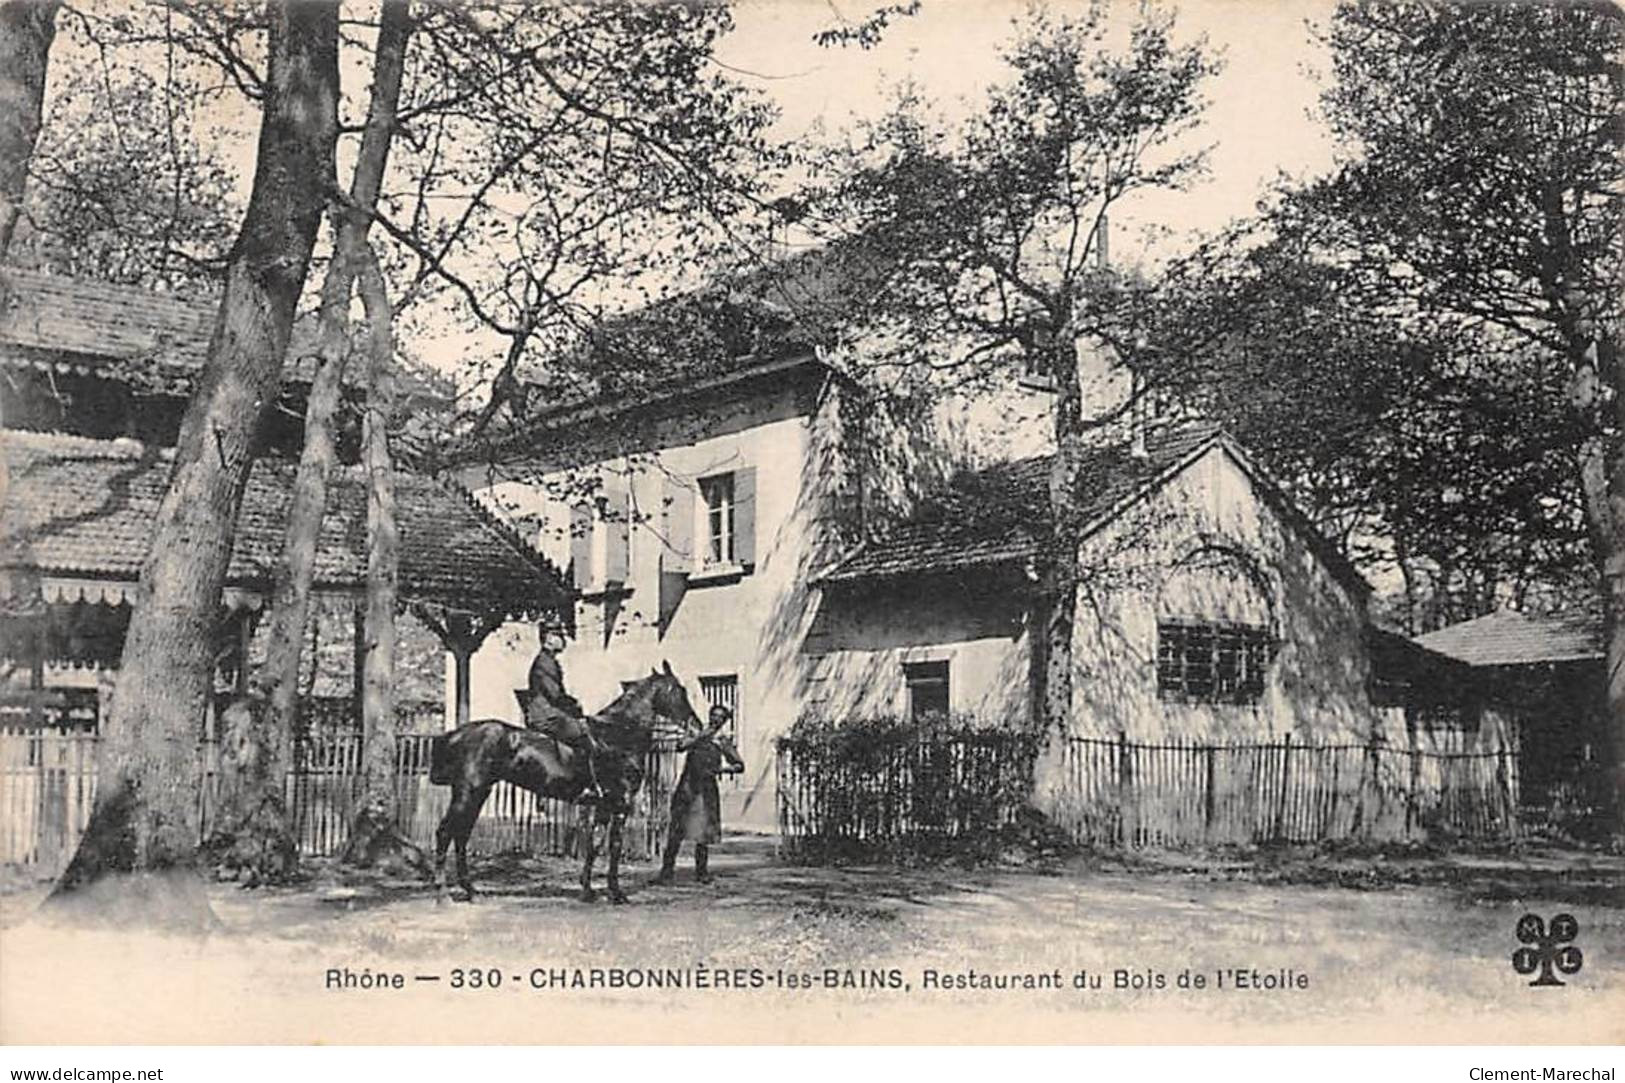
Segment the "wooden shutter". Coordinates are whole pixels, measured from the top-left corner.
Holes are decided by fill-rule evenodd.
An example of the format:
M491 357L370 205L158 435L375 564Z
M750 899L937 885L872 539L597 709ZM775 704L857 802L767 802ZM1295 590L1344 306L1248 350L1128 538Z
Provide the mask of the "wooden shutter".
M594 581L592 562L594 531L593 515L590 506L583 504L571 508L570 546L573 584L578 593L592 589Z
M606 489L606 532L605 583L611 585L626 584L629 575L631 511L630 492L624 488Z
M754 467L744 467L735 472L733 480L734 496L734 560L741 565L750 565L756 563L756 472Z
M678 574L692 571L694 558L694 491L692 487L675 479L668 478L665 482L664 496L662 506L662 567L665 571Z

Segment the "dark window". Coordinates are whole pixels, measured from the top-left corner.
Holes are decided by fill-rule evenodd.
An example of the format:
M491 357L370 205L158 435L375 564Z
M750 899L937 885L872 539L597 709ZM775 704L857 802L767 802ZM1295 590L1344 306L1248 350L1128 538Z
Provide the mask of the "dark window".
M735 502L734 477L731 473L700 479L699 486L706 514L704 559L706 564L729 564L735 561Z
M946 717L949 711L949 664L946 660L905 664L904 669L909 701L909 717L916 722L932 717Z
M1164 622L1158 624L1158 655L1157 662L1159 694L1163 699L1202 702L1253 703L1262 697L1267 669L1273 655L1273 642L1266 628L1248 625Z

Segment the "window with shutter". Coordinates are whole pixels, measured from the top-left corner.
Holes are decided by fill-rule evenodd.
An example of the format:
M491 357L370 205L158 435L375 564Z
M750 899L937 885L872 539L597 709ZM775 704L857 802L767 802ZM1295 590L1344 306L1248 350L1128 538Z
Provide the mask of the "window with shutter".
M700 500L696 565L700 569L748 569L756 563L756 471L747 467L732 472L702 477L698 484Z
M735 563L736 521L735 475L731 473L702 478L699 485L704 506L704 546L702 552L703 563L710 565L725 565Z

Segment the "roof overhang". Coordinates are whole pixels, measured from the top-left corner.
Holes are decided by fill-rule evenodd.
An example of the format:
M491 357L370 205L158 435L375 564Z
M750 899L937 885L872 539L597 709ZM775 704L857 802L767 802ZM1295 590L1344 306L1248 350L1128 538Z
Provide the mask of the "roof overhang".
M675 406L693 399L762 381L787 377L801 371L818 372L848 383L851 377L813 351L800 351L780 357L760 360L741 358L739 367L707 376L655 386L643 391L560 405L532 413L524 422L490 439L463 440L454 445L443 459L447 466L458 467L505 461L523 456L531 442L585 426Z

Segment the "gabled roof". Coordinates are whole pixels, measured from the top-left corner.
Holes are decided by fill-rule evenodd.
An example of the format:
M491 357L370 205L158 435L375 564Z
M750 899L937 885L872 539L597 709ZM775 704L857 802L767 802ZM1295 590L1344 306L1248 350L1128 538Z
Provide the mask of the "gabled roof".
M10 479L0 498L0 573L132 583L137 579L159 503L166 488L174 453L125 440L111 441L0 430L0 455ZM570 594L560 574L468 494L425 475L396 471L396 491L400 541L400 588L403 599L444 605L460 611L493 614L525 614L567 605ZM296 464L264 458L253 464L226 579L229 586L264 592L281 547ZM319 540L314 579L317 588L356 589L365 584L365 478L360 468L336 468L330 479L327 508Z
M1049 474L1053 456L1045 455L999 464L958 478L947 491L926 504L919 515L880 538L865 542L819 578L827 584L912 575L949 573L1043 559L1050 525ZM1094 533L1216 446L1226 446L1258 487L1262 497L1301 533L1338 580L1361 595L1370 589L1356 569L1298 512L1278 486L1256 469L1217 425L1194 424L1148 437L1142 454L1125 444L1091 449L1083 471L1086 489L1079 500L1084 537Z
M1540 615L1504 610L1462 622L1416 637L1416 642L1429 649L1475 666L1491 666L1597 660L1605 656L1601 620L1592 614L1581 612Z
M138 366L143 375L174 386L181 393L204 365L220 299L212 296L182 297L135 287L70 278L24 268L7 267L0 271L11 287L4 307L0 309L0 362L82 374L113 373L119 363ZM306 315L295 325L295 341L284 375L285 382L309 383L315 374L315 321ZM438 377L401 364L409 394L434 399L449 399L451 389ZM358 382L362 366L349 365L346 382Z

